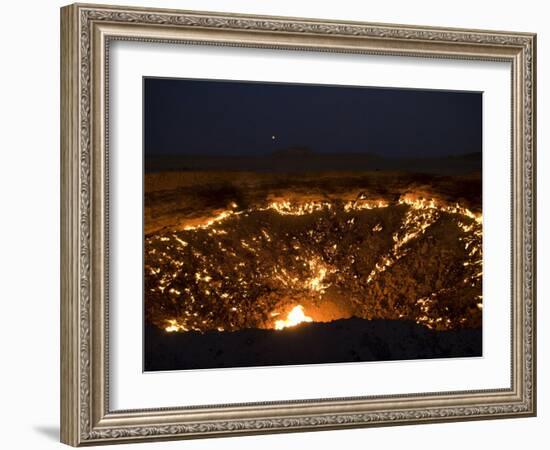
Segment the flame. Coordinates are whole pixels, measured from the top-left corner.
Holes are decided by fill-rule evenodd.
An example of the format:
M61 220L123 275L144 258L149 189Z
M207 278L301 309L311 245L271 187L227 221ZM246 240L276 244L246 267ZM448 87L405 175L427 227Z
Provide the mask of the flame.
M305 287L312 291L320 292L320 294L324 294L325 291L331 284L324 281L328 274L334 272L334 270L328 268L317 258L313 258L308 261L310 270L312 273L312 277L306 280Z
M352 201L347 202L344 206L344 211L348 212L356 210L371 209L381 208L385 208L389 206L389 204L387 201L379 200L370 200L365 197L360 197L358 200Z
M319 270L317 275L309 280L308 282L308 286L311 290L316 291L323 292L325 287L322 282L325 277L327 272L326 268L322 267Z
M442 202L438 202L434 199L418 198L411 194L404 194L399 199L398 204L405 204L415 209L437 209L452 214L459 214L471 218L478 224L482 224L482 213L475 213L457 203L453 205L449 205Z
M311 322L314 320L310 317L305 315L303 306L297 305L289 312L286 320L279 320L275 321L275 329L280 330L288 327L292 327L297 325L303 322Z
M302 215L311 214L315 212L320 211L327 209L331 210L332 206L331 202L321 201L313 201L301 203L293 203L286 201L276 201L272 202L268 205L266 209L271 209L282 215Z
M181 312L176 317L158 320L158 325L168 333L191 331L225 330L230 331L242 328L241 319L249 313L239 305L240 297L248 302L257 295L263 282L271 289L292 291L303 303L308 299L321 299L332 286L339 293L345 280L353 276L360 294L414 249L414 241L420 238L445 214L453 214L452 220L460 231L458 238L465 251L460 262L464 271L463 285L475 288L480 286L483 265L482 250L482 214L468 209L460 204L410 193L406 193L391 201L380 200L361 193L354 201L332 200L294 201L283 199L268 202L262 206L243 208L230 203L227 210L215 210L212 216L190 220L178 231L146 238L146 255L145 274L151 279L146 292L176 305ZM345 261L340 259L338 236L332 237L331 232L343 233L361 219L360 211L401 205L403 216L393 231L388 249L381 253L366 277L355 273L355 258L352 253ZM230 240L223 239L235 226L236 221L258 211L283 216L302 216L320 213L327 216L319 219L323 224L335 219L340 228L336 231L330 228L316 227L307 230L307 234L295 237L287 232L284 238L293 238L287 246L279 243L280 228L269 229L267 223L230 245ZM450 329L460 325L436 308L439 298L445 293L438 291L417 300L415 320L429 327L440 329ZM269 321L272 328L279 330L314 320L304 314L304 308L299 304L289 312L286 320L276 320L287 316L287 311L272 313ZM272 310L277 293L265 294L257 304L262 311ZM227 309L227 313L223 318L201 306L203 300ZM227 263L227 268L218 264L218 260L205 253L206 248L211 252L221 251ZM268 250L279 250L277 257L260 265L246 259L262 260L269 256ZM471 307L483 310L482 295L472 300ZM372 232L379 232L386 228L386 223L373 222ZM312 244L327 245L320 253ZM201 231L196 239L192 233ZM253 278L247 275L252 270Z
M167 332L171 332L188 331L188 329L177 321L176 319L170 319L165 322L169 325L165 327L165 331Z
M200 221L200 223L192 225L192 224L188 225L183 228L186 231L191 231L199 229L207 229L213 225L224 221L228 218L235 215L239 215L241 212L235 212L232 210L223 210L218 214L210 218Z

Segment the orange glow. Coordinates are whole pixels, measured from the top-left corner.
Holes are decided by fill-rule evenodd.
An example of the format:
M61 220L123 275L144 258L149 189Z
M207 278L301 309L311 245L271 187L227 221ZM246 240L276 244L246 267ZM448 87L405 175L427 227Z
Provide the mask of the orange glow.
M304 322L311 322L314 320L310 317L305 315L304 312L303 306L297 305L289 312L286 320L279 320L275 321L275 329L280 330L285 328L292 327Z
M456 249L456 270L463 272L456 289L466 287L471 298L468 308L478 314L483 307L481 280L483 272L482 214L460 204L433 197L429 194L410 192L387 200L360 194L351 202L344 198L300 201L295 199L271 198L261 205L246 206L229 203L226 210L214 210L211 215L186 220L178 225L178 230L146 237L146 255L145 274L150 281L146 293L155 301L167 303L166 309L154 308L155 324L169 333L185 332L232 331L255 326L279 330L306 322L320 322L328 320L323 306L327 300L350 297L360 308L354 313L363 318L379 317L363 306L363 300L377 294L403 267L393 268L404 258L417 250L435 244L430 227L440 224L444 227L456 226L456 238L464 250ZM462 326L454 311L444 310L439 301L447 295L445 289L434 286L434 290L410 299L406 314L399 310L394 314L435 329L451 329ZM248 215L263 213L261 227L245 233L238 232L240 220L249 222ZM296 219L287 217L315 215L311 220L300 219L295 223L308 228L299 234L277 224ZM372 237L380 243L372 259L363 258L364 248L361 243ZM345 240L341 243L344 233L357 233L369 234L352 246ZM306 316L303 305L288 307L300 301L316 319ZM367 210L392 208L389 212L371 213ZM280 216L272 229L269 224L273 215ZM201 307L204 303L215 305L216 311ZM347 283L354 286L354 292L348 292L343 286ZM240 298L252 309L241 307ZM175 315L166 317L166 311L174 311ZM266 322L265 311L272 311ZM422 240L426 233L432 241Z
M168 325L164 328L166 332L171 332L188 331L188 329L184 326L178 323L178 321L174 319L170 319L166 321Z

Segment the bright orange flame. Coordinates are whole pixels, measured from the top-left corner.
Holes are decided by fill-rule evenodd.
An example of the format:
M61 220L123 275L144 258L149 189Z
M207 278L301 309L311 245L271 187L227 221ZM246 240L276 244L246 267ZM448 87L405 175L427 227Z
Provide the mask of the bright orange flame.
M303 306L297 305L289 312L286 320L279 320L275 321L275 329L280 330L288 327L292 327L297 325L303 322L311 322L314 320L310 317L305 315L304 312Z
M181 324L175 319L170 319L165 322L167 322L167 326L165 327L165 331L168 332L188 331L188 330L185 326Z

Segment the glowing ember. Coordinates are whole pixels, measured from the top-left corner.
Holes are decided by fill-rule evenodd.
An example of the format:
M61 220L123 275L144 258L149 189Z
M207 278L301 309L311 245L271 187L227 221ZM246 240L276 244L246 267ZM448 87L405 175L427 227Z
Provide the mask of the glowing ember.
M286 320L276 320L273 311L287 310L290 305L303 304L319 318L319 311L330 301L343 305L356 317L369 319L412 320L431 328L440 330L480 326L482 315L482 215L457 204L407 193L391 200L381 200L360 194L355 201L332 200L302 201L275 200L241 209L234 203L229 210L215 212L213 216L184 223L179 229L147 236L145 242L145 264L146 314L151 321L168 332L196 331L201 332L264 327L281 329L311 320L300 305L294 307Z
M168 321L167 319L168 326L165 327L165 331L168 332L188 331L188 329L178 323L177 320L173 319L169 319Z
M286 328L292 327L304 322L311 322L314 320L310 317L305 315L304 312L303 306L297 305L290 311L288 315L286 320L279 320L275 321L274 329L279 330Z

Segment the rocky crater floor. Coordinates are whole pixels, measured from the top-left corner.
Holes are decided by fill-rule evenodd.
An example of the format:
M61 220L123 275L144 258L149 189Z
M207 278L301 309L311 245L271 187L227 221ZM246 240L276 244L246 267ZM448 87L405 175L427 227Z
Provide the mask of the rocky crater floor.
M204 198L171 180L161 179L166 188L160 190L156 173L146 190L145 281L145 309L147 321L167 331L234 331L253 328L272 329L299 304L305 317L314 322L325 322L352 317L365 319L410 320L435 331L480 327L482 318L482 231L481 201L470 192L481 191L479 178L368 174L339 177L331 174L316 178L282 181L279 176L261 178L254 174L247 184L246 177L236 177L232 186L212 175L201 184L191 173L189 183L200 191L213 191ZM162 213L166 210L176 211L170 225Z
M171 172L145 175L144 266L145 370L159 370L430 358L481 355L482 297L482 224L480 175L443 176L380 172L330 172L299 174L236 172Z

